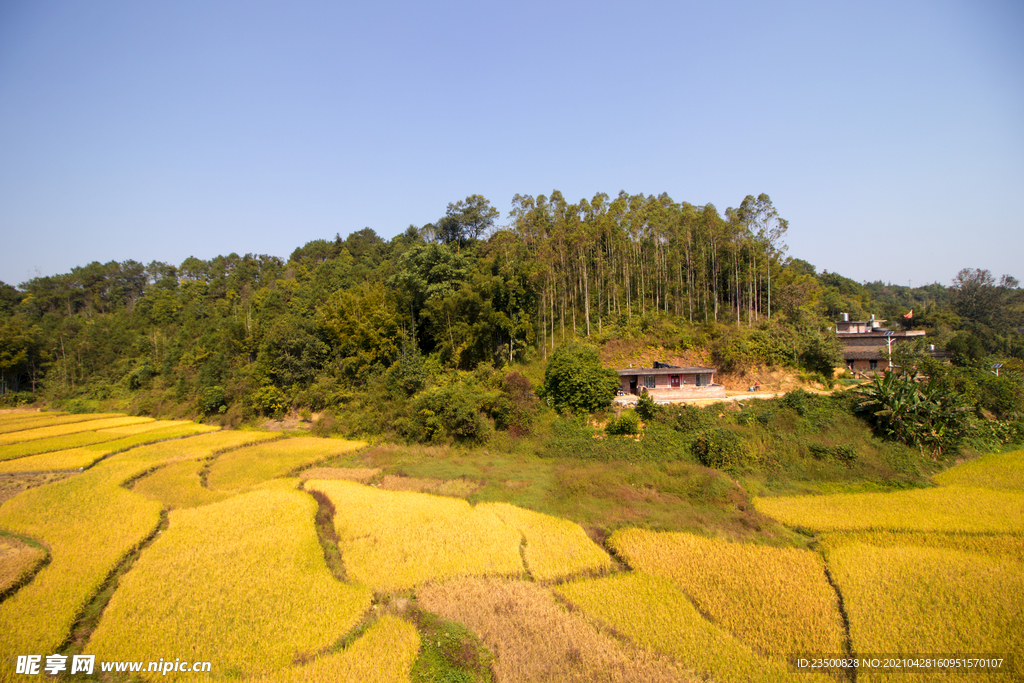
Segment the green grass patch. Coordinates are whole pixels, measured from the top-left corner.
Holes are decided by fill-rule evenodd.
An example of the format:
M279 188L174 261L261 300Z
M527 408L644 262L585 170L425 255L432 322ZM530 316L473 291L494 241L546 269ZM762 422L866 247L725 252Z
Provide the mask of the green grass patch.
M412 620L420 634L421 644L420 652L410 676L412 683L490 683L493 679L492 666L494 656L479 639L461 624L445 620L435 614L413 607L406 616Z

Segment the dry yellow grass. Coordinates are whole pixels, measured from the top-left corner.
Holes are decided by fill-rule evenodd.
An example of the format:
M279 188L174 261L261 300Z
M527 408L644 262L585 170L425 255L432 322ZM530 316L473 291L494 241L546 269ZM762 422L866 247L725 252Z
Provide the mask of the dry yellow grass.
M409 491L425 493L429 493L442 484L444 480L433 478L425 478L391 475L385 475L380 479L379 487L386 490L397 491Z
M754 503L758 510L787 524L825 531L854 530L886 530L961 532L1024 532L1024 490L999 490L960 486L944 486L937 488L875 493L862 493L755 498Z
M461 478L447 480L432 478L424 478L390 475L386 475L380 480L379 487L386 490L403 491L412 491L445 496L467 498L482 488L480 483L471 479Z
M609 544L635 569L671 580L693 600L698 609L719 626L735 634L755 650L765 655L784 658L790 653L841 653L844 645L844 630L835 592L828 583L821 557L810 551L791 548L776 548L707 538L685 533L656 532L631 528L618 531L609 539Z
M854 650L858 655L895 653L952 655L1012 653L1017 660L1024 656L1024 565L1011 560L949 549L913 547L881 547L854 543L829 552L830 566L844 598ZM915 674L913 681L990 680L984 676L925 674ZM866 675L861 671L857 681L906 680L902 675ZM1018 661L1018 676L1024 672Z
M460 576L520 576L524 570L519 550L521 538L519 533L504 523L492 512L473 508L465 500L418 493L384 491L346 481L311 480L305 483L307 489L320 491L329 497L335 509L335 525L347 577L381 592L405 590L428 581Z
M53 425L42 426L24 430L0 434L0 445L4 445L24 441L66 435L86 431L94 431L116 427L152 422L154 418L119 416Z
M422 587L416 592L421 606L447 619L460 622L477 635L496 656L496 669L498 683L566 683L599 681L610 683L641 681L691 681L700 680L691 672L683 669L666 657L626 645L598 631L579 613L569 612L558 605L550 590L530 582L488 579L460 579L449 583Z
M415 627L409 623L392 615L385 615L347 648L338 653L319 656L313 662L297 667L276 671L270 675L254 679L261 683L408 683L412 666L416 659L420 644L420 639Z
M784 681L813 683L832 680L813 674L792 674L784 663L759 656L748 646L701 616L687 597L669 581L639 572L631 572L598 579L581 580L556 586L555 592L571 603L646 649L671 655L686 667L719 681L743 681L749 683L773 683Z
M14 586L36 568L46 558L46 551L40 548L34 547L22 541L9 537L0 536L0 595Z
M114 440L71 449L51 452L0 462L0 472L28 472L54 470L74 470L91 466L96 462L110 455L142 445L216 431L220 428L188 422L171 422L167 423L153 422L144 425L147 429L138 433L122 436Z
M314 527L317 503L302 491L260 490L201 507L171 511L168 527L123 577L85 650L103 660L156 660L170 653L201 653L221 670L250 675L266 673L289 665L296 657L309 657L337 640L357 624L372 602L369 589L338 583L327 569Z
M220 491L212 491L201 485L200 470L206 466L206 462L198 460L184 460L163 467L135 482L132 488L133 492L150 499L158 501L170 509L194 507L220 501L232 496L236 492Z
M555 580L578 574L601 572L611 569L612 563L608 554L591 540L580 526L570 521L503 503L484 503L477 506L478 510L492 512L507 524L519 531L525 539L524 558L530 574L537 580Z
M1019 450L1014 452L989 454L968 462L960 464L933 477L934 481L944 486L954 485L996 489L1024 490L1024 451Z
M300 474L300 478L304 481L313 479L332 480L347 480L365 484L369 483L373 478L379 474L381 470L378 468L340 468L321 467L305 469Z
M255 485L263 481L292 472L304 466L318 463L365 446L365 442L334 439L322 439L310 437L282 439L271 444L265 444L239 449L218 458L211 467L207 480L208 487L215 490L235 490Z
M482 484L477 481L466 478L458 478L454 479L444 480L429 492L436 495L465 498L467 499L482 488Z

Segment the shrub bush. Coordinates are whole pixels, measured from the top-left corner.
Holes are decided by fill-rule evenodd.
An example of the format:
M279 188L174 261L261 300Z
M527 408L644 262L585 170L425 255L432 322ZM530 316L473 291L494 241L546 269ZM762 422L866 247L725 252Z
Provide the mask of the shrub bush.
M676 431L656 424L648 424L641 440L600 438L600 434L577 419L557 418L552 425L552 435L537 452L542 457L572 457L588 460L642 462L661 462L683 460L690 460L688 440Z
M512 436L517 437L531 433L536 416L539 402L528 379L518 372L514 371L507 374L501 384L501 394L492 413L495 420L495 426L499 429L508 430Z
M623 413L620 417L611 419L606 423L605 431L610 435L635 435L639 433L639 417L635 411L630 410Z
M198 401L199 409L203 415L211 415L217 413L223 413L227 410L224 387L218 385L205 388L201 393Z
M857 460L858 455L855 447L847 445L840 445L833 448L833 453L836 459L850 466Z
M696 460L705 466L720 470L735 472L741 470L747 463L747 457L743 442L737 433L725 428L715 428L701 431L691 445L691 451Z
M278 417L282 415L288 406L288 402L287 398L281 390L275 386L270 384L265 384L251 394L250 399L252 406L259 414L269 417Z
M678 431L683 432L691 432L712 427L715 425L716 418L712 411L683 404L662 407L658 414L660 421Z
M414 405L417 417L422 427L426 440L437 440L448 437L460 442L473 442L482 443L488 440L492 431L489 424L480 414L476 398L467 394L467 386L460 384L456 384L450 387L429 390L417 396Z
M848 445L829 446L813 443L808 446L810 453L815 459L822 460L834 460L842 463L850 467L857 459L858 455L855 447Z
M35 400L35 396L30 392L13 392L9 391L0 397L0 406L10 407L14 407L31 404Z
M645 421L651 421L658 415L660 408L654 401L645 389L639 399L635 410L639 417Z

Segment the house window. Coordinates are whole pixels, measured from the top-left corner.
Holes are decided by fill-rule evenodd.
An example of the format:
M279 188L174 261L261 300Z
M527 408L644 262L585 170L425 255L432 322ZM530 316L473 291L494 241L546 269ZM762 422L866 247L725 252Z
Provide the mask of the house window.
M698 374L695 376L696 382L696 386L701 387L710 384L710 374Z
M853 360L848 360L846 364L848 369L852 371L854 370L855 361Z
M680 384L680 375L671 375L670 378L672 388L679 388Z
M870 360L869 363L869 369L872 370L877 370L878 368L878 361L876 360Z
M644 376L644 387L647 389L655 389L656 385L656 376L652 376Z

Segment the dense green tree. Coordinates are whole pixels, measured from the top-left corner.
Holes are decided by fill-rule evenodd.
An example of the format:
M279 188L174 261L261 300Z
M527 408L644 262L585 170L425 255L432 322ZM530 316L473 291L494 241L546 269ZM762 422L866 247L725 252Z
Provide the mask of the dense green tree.
M803 332L800 336L800 363L810 371L823 375L826 379L831 380L834 369L843 362L842 346L832 329L826 332L814 328Z
M326 343L316 336L316 330L311 321L291 315L281 315L268 322L261 341L256 362L256 368L259 375L280 389L285 390L310 384L321 369L328 357L330 349Z
M0 319L0 397L9 392L30 391L35 392L36 382L42 375L43 362L46 360L40 330L35 326L25 326L24 320L16 318Z
M23 298L22 294L14 287L0 281L0 316L8 316L12 314Z
M543 397L551 405L561 412L592 412L609 405L619 385L619 380L616 371L604 367L593 347L577 343L569 343L558 348L552 356L545 372L545 380L543 390Z
M375 367L388 367L398 358L401 341L400 316L383 285L365 283L360 287L336 292L318 311L317 322L324 332L324 337L330 344L334 358L341 372L350 379L363 378L369 369Z
M446 215L436 223L435 228L438 240L446 244L455 244L459 250L467 243L479 240L492 228L499 215L499 211L490 205L489 201L481 195L473 194L462 200L448 204Z

